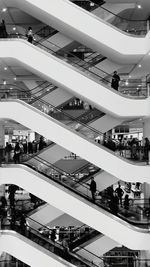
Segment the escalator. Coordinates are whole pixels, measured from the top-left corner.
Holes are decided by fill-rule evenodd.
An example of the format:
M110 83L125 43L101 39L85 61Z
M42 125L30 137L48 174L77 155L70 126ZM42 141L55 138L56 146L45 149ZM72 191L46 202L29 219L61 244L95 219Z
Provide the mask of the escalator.
M69 186L65 182L51 176L47 176L35 171L26 166L20 165L11 166L0 168L0 184L6 183L10 184L11 183L16 184L21 187L49 203L53 206L59 209L73 217L81 221L100 232L112 239L118 243L120 243L129 248L134 249L149 250L149 236L148 232L149 224L144 218L139 217L139 220L128 217L119 212L117 216L110 213L110 211L106 205L98 201L93 202L91 199L91 193L87 187L84 190L84 185L80 184L80 186L75 188ZM113 230L117 228L117 232ZM91 216L87 216L88 213Z
M104 112L108 113L112 116L117 117L122 117L122 119L133 118L144 116L144 117L149 115L149 99L145 99L144 97L135 97L123 95L121 93L117 92L109 87L111 83L109 79L102 78L102 75L91 72L91 70L85 70L81 65L84 63L80 60L78 63L68 59L67 60L73 67L66 63L61 60L66 60L63 58L59 59L49 53L43 51L43 46L41 45L42 49L41 49L30 44L23 40L18 40L9 41L0 41L0 52L1 50L0 57L5 58L11 57L11 59L16 60L22 65L28 68L45 79L46 78L62 88L78 96L79 98L84 100ZM26 57L22 52L22 48L28 55L32 55L30 57ZM78 70L73 66L78 66L82 70L85 72ZM39 65L36 65L37 57L40 63ZM111 99L111 107L108 99L108 98ZM49 68L50 64L54 68ZM58 68L60 74L58 76ZM101 79L101 83L100 84L99 79ZM72 79L68 79L69 76ZM114 104L118 102L118 105ZM55 56L57 54L54 52Z
M76 120L74 118L69 125L62 124L62 123L43 113L35 108L20 100L1 101L0 110L1 118L9 118L15 120L36 132L37 132L66 149L73 152L86 160L99 167L106 171L112 175L116 176L118 179L131 182L135 181L136 183L139 179L143 182L149 182L149 166L144 163L139 165L138 162L133 164L132 162L118 155L114 152L104 146L103 147L103 142L100 144L95 143L95 138L100 135L104 138L104 136L92 128L86 125L83 126L83 128L76 130L74 128L76 124ZM120 166L120 168L114 168L114 166ZM14 111L10 115L10 110ZM99 159L103 158L103 161L99 160ZM56 135L57 132L60 135ZM108 164L109 161L112 164ZM71 117L68 118L71 120Z
M28 222L32 228L36 229L37 231L40 227L40 223L41 224L45 225L45 229L54 227L56 226L63 231L63 225L66 227L75 226L70 229L77 229L78 232L74 234L74 238L72 243L70 243L70 249L75 251L76 253L81 255L81 257L85 250L81 249L84 248L96 254L97 255L102 255L107 252L111 249L118 245L118 243L94 230L95 229L90 229L85 225L83 225L83 223L68 215L48 204L46 204L39 210L35 210L35 211L28 214Z
M50 6L48 0L46 0L42 3L39 2L35 4L32 0L28 1L24 1L12 0L14 1L6 0L7 6L16 6L30 14L37 17L48 25L50 25L58 30L63 33L66 34L74 40L74 39L80 42L109 57L115 61L127 63L127 62L136 63L148 52L148 44L149 34L147 34L145 38L141 37L137 37L128 33L125 33L119 30L118 29L102 19L98 18L82 8L77 6L69 1L64 0L58 1L60 2L53 1ZM146 21L140 23L145 26ZM78 21L75 19L71 19L78 17ZM86 26L90 24L90 28ZM67 17L66 14L70 14Z
M19 218L17 218L15 226L10 222L2 225L1 235L1 246L2 250L14 257L15 257L29 265L34 266L40 266L41 262L43 262L45 266L50 266L50 264L53 266L68 266L90 267L92 263L93 267L103 266L103 258L99 257L99 265L95 263L87 258L79 255L69 249L67 245L64 241L54 241L48 236L52 236L49 233L51 228L47 228L47 231L48 235L43 235L40 230L34 229L28 222L28 218L26 218L27 226L23 227L20 219L20 228L17 224L17 220L19 223ZM19 255L17 250L15 244L19 245ZM39 227L41 228L45 227L40 224L39 223ZM89 255L93 256L89 251ZM10 245L13 243L13 246ZM13 231L9 230L12 229Z

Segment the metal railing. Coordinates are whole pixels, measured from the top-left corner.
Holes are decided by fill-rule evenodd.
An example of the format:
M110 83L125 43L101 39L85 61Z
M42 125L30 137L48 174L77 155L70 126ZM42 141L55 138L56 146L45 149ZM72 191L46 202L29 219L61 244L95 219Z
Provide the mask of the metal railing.
M101 19L107 22L121 30L131 35L141 36L145 36L148 32L150 27L150 19L144 20L129 19L124 17L123 17L118 14L116 14L106 8L105 7L98 4L98 1L91 0L83 1L70 0L70 1L84 9L92 13L99 19ZM121 10L120 13L122 12ZM85 3L86 1L86 5Z
M116 90L112 88L111 87L111 81L113 76L110 74L106 72L99 67L98 66L88 65L90 64L89 62L87 67L87 62L79 58L72 53L67 51L68 50L63 49L57 45L48 40L43 44L36 40L37 41L33 41L33 44L37 46L47 52L53 55L66 62L74 67L78 69L78 71L82 71L84 74L100 84L106 87L106 89L110 89L116 92ZM130 87L130 80L129 78L127 83L125 78L125 80L120 81L119 91L126 94L127 88L128 90L127 94L129 95L131 91L131 98L136 98L138 97L143 98L147 97L147 90L146 83L141 80L140 85L140 89L137 90L137 86L139 86L139 80L137 85L137 79L132 79L132 85L134 80L134 86ZM9 33L8 38L21 38L25 40L27 39L25 35L21 34L17 33L19 34L10 34ZM133 96L132 95L132 91L134 91Z

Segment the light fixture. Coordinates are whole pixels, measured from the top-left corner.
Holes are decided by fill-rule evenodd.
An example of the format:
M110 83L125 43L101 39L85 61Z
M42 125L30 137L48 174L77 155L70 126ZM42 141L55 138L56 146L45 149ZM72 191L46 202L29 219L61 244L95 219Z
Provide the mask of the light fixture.
M6 80L3 80L3 84L6 85Z
M131 76L133 75L129 75L129 78L133 77Z
M141 9L142 8L140 4L138 4L137 7L139 9Z
M17 78L16 77L13 78L16 82Z
M126 85L130 84L128 82L128 79L125 83L125 85Z
M4 66L4 70L7 70L9 68L5 67Z
M92 2L90 2L90 6L93 7L94 5L94 3Z
M10 87L10 90L14 89L12 88L14 87Z
M13 27L13 31L17 30L16 29L16 27Z
M7 8L4 8L3 7L2 12L6 12L7 10Z
M139 64L138 67L141 68L141 64Z

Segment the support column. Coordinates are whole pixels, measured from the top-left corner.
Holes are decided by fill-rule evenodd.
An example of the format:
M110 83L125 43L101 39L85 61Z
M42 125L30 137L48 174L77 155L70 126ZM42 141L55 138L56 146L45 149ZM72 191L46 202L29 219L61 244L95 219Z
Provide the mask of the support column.
M147 262L143 260L149 259L150 253L149 251L140 251L140 257L141 261L139 261L139 264L135 267L141 267L150 266L146 264Z
M145 138L147 137L150 141L150 118L146 118L148 119L144 119L143 126L143 147L145 143L144 137ZM144 183L143 186L143 190L142 190L144 194L144 198L147 199L149 199L150 197L150 184L146 183ZM149 156L148 163L149 163L150 158L150 154ZM146 200L146 204L145 202L146 206L148 204Z
M148 119L144 119L143 126L143 138L148 137L149 141L150 139L150 118L146 118Z
M150 142L150 118L146 118L148 119L144 119L143 126L143 145L145 145L145 138L147 137L149 140ZM148 151L148 159L147 164L150 164L150 151Z
M2 159L3 159L5 155L4 154L5 140L5 132L4 123L2 122L0 122L0 165L2 161ZM4 196L5 194L5 185L0 185L0 196Z

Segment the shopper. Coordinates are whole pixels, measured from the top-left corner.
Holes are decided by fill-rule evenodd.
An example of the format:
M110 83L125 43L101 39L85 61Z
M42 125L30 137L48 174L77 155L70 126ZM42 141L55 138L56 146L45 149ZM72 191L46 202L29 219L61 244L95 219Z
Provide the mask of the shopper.
M148 138L147 137L143 140L145 140L144 149L144 158L147 162L148 165L149 162L149 154L150 146L150 142Z
M21 150L18 142L17 142L14 149L14 160L15 164L21 163L20 162L20 160Z
M119 84L120 78L120 77L117 72L118 71L114 71L114 73L112 77L111 86L112 88L118 91Z
M0 24L0 38L7 38L8 34L7 33L6 27L4 19L3 18Z
M117 215L119 207L119 199L116 192L114 192L112 197L111 198L110 202L109 203L109 207L111 211L114 215Z
M14 207L15 199L15 194L17 189L18 191L19 187L16 185L11 184L11 186L10 184L8 190L9 196L8 197L10 202L10 206L13 207Z
M5 150L5 159L6 163L10 162L11 158L11 154L12 148L11 143L10 145L7 141L6 143Z
M120 183L118 183L118 186L115 191L118 197L121 207L122 207L122 197L124 193L124 192L121 187Z
M95 180L94 182L94 177L91 177L90 190L92 195L92 199L94 203L95 201L96 186L97 187Z
M28 39L28 42L32 43L33 41L33 34L32 27L29 27L26 35Z

